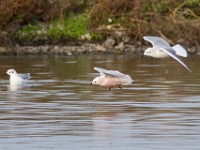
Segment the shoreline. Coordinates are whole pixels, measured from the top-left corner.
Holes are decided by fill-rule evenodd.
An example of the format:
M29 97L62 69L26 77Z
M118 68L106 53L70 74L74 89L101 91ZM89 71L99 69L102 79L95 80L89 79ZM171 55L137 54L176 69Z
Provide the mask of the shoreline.
M164 39L170 44L180 44L191 54L200 54L200 29L200 21L199 0L187 1L182 1L178 0L170 1L161 0L156 2L146 0L142 1L118 0L114 1L110 0L100 1L93 0L85 1L85 0L74 2L67 0L62 1L48 0L35 1L27 0L22 3L22 0L17 0L14 4L12 0L8 0L4 2L0 8L1 15L0 20L0 55L37 55L71 55L89 53L124 53L131 52L141 54L145 49L146 43L143 39L143 35L149 35L162 37ZM50 44L49 47L45 45Z
M145 50L148 47L146 46L135 46L130 44L126 44L120 43L119 45L113 46L106 46L103 44L86 43L79 46L69 46L63 45L65 46L57 45L53 45L33 46L16 46L8 47L0 46L0 55L64 55L69 56L73 55L90 54L97 54L101 53L108 54L118 54L133 53L137 55L142 55ZM188 48L187 50L189 54L193 54L200 55L200 49L194 47L192 48Z
M99 44L89 43L78 46L67 46L53 45L33 46L21 46L3 47L0 46L0 55L64 55L69 56L73 55L90 54L96 54L100 53L111 54L118 54L129 53L142 54L146 47L145 46L139 47L127 44L125 45L121 43L119 45L113 46L109 46L107 47L103 45Z

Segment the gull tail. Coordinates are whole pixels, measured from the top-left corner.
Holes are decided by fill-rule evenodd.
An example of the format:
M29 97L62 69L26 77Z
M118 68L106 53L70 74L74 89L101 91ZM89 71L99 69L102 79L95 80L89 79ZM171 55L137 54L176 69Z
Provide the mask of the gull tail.
M177 44L176 45L172 47L175 51L176 53L176 55L178 55L182 57L187 57L187 52L181 45Z

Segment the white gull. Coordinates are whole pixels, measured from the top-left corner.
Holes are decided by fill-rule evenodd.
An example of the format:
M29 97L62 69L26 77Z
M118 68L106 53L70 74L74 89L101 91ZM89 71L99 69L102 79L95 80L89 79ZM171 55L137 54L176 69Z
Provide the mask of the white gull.
M16 69L8 69L6 73L10 76L10 80L9 78L10 82L10 84L13 84L11 85L16 84L20 84L25 83L31 78L30 73L20 74L19 74L14 70Z
M178 56L187 57L187 52L181 45L177 44L176 45L172 47L163 39L159 37L153 36L144 36L143 38L147 41L148 41L154 46L150 48L145 49L144 55L149 56L156 58L165 58L170 56L180 63L183 66L189 71L191 72L191 71L184 62L182 62Z
M133 82L132 78L128 75L126 75L118 71L114 70L108 70L98 67L94 67L94 70L98 71L100 74L101 75L97 77L93 79L93 80L91 84L95 85L106 86L104 87L109 87L109 91L112 89L110 88L116 87L116 86L120 88L121 88L122 85L128 85L132 83Z

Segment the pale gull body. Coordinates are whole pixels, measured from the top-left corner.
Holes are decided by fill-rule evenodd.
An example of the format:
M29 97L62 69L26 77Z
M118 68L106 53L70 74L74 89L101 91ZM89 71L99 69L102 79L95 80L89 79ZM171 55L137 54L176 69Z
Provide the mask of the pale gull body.
M109 91L110 91L112 87L116 87L116 86L120 88L121 88L122 85L128 85L132 83L133 82L132 78L128 75L126 75L118 71L114 70L107 70L102 68L96 67L93 68L100 73L100 76L95 78L92 82L91 84L95 85L106 86L104 87L109 87Z
M30 78L30 73L20 74L18 74L14 69L10 69L6 72L10 77L10 83L11 85L20 84L26 83L31 77Z
M143 38L148 41L154 46L150 48L145 49L144 55L149 56L156 58L165 58L170 56L180 63L183 66L189 71L191 72L191 71L187 66L186 64L182 62L178 56L187 57L187 52L181 45L177 44L176 45L172 47L163 39L159 37L153 36L144 36Z

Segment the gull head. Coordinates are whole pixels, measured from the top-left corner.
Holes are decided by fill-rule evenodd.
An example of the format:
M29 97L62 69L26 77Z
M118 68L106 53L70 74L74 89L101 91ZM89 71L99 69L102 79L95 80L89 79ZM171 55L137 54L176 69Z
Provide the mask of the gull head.
M144 53L145 56L152 56L153 58L154 54L154 49L152 48L147 48Z
M92 85L101 85L103 80L102 76L100 76L95 78L94 78L91 84Z
M99 85L100 83L100 79L101 78L98 77L94 78L91 84L94 85Z
M11 76L12 75L16 75L18 73L13 69L9 69L9 71L8 69L6 73Z

